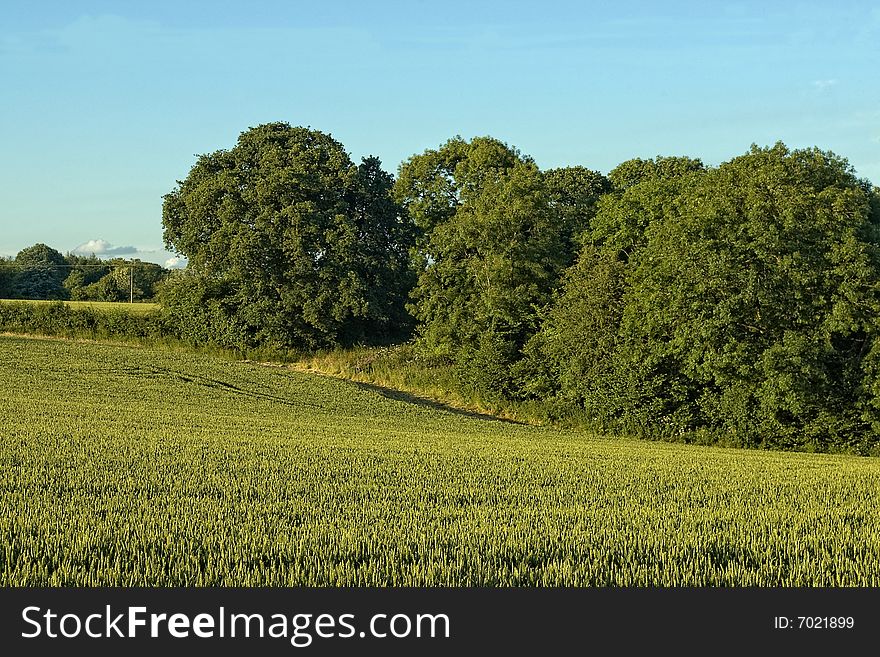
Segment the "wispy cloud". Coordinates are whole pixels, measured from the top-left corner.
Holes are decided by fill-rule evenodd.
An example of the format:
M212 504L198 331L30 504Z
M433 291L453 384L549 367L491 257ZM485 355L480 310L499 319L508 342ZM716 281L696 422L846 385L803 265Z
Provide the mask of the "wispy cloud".
M838 84L838 79L822 79L820 80L815 80L812 82L812 86L819 91L823 92Z

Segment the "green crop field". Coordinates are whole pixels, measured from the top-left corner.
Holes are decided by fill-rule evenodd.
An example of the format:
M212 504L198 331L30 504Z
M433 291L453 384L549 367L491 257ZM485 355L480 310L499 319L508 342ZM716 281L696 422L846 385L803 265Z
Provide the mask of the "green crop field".
M880 586L880 461L870 458L748 451L609 439L470 416L410 402L369 387L279 368L184 353L66 341L1 337L0 342L0 583L6 586L459 585L520 586L643 585Z
M82 309L84 308L99 311L110 311L115 310L138 314L142 314L160 310L160 306L156 303L136 302L138 303L116 302L80 301L64 301L63 303L75 309ZM45 304L58 303L53 301L35 300L16 300L0 299L0 303L9 303L14 304L18 303Z

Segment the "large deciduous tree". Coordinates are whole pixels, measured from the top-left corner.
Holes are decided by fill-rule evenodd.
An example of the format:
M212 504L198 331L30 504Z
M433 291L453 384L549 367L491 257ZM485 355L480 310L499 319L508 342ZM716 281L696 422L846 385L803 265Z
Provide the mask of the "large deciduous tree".
M511 314L504 309L511 303L530 303L528 297L513 298L517 285L537 282L512 279L513 268L525 264L518 251L525 246L530 225L547 214L541 206L547 202L541 193L533 193L541 183L534 164L515 150L492 138L476 138L468 142L456 136L440 147L412 157L401 166L394 193L420 231L418 250L422 265L414 292L412 310L420 325L421 344L440 356L453 357L465 346L475 346L480 337L491 332L511 333L525 318L520 314ZM514 190L510 172L515 170L519 188Z
M201 327L202 335L235 346L315 347L385 338L400 331L406 325L405 299L410 283L408 250L413 238L411 226L390 195L392 181L374 157L355 167L341 144L322 132L273 122L245 131L233 148L201 156L188 175L164 200L163 212L165 244L188 258L189 275L173 277L166 287L166 297L172 312L189 315L188 324Z
M420 342L429 352L456 361L462 383L481 392L508 394L512 389L511 366L538 325L538 310L549 301L561 275L573 258L575 236L587 226L595 199L606 184L601 176L585 169L558 170L549 176L542 173L530 158L494 138L480 137L467 142L457 136L437 149L412 157L402 165L394 192L422 232L418 245L422 266L413 296L412 312L420 322Z

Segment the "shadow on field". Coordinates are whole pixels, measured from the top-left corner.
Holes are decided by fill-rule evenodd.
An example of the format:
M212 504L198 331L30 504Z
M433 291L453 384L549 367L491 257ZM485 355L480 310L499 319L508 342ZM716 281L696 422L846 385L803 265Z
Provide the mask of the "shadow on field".
M347 379L347 381L361 389L376 393L387 398L461 416L477 419L494 421L508 424L527 425L527 423L480 412L461 409L444 403L424 398L405 392L368 383Z
M288 406L295 407L307 406L320 407L316 405L301 401L293 402L284 397L263 392L258 392L245 389L224 381L208 377L190 374L189 375L178 372L172 372L177 378L189 383L194 383L205 387L222 390L251 398L264 400Z
M144 377L157 377L175 379L188 383L211 389L220 390L233 394L266 401L296 408L306 406L321 409L320 405L299 400L295 402L290 400L285 397L265 392L246 389L225 381L191 372L184 372L168 368L132 366L108 370L131 376Z

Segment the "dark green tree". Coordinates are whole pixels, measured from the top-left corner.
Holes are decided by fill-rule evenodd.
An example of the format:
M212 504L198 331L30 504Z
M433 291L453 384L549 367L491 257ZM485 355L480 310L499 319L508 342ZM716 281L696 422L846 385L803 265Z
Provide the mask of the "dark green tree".
M525 395L550 400L557 397L564 407L582 409L596 424L608 426L613 424L621 409L621 384L616 378L615 363L619 349L618 345L626 284L626 264L611 250L585 245L576 263L567 271L561 288L542 318L541 330L533 336L526 348L526 357L519 367L520 386Z
M68 298L67 292L62 283L68 274L67 264L62 254L54 249L42 243L38 243L19 252L16 257L14 263L18 271L12 286L12 295L17 298L43 300L55 300Z
M186 256L203 303L229 310L212 316L215 321L226 321L231 325L215 327L218 337L235 336L239 347L263 344L281 347L313 347L378 339L399 330L408 283L405 259L412 233L404 217L387 195L389 180L380 176L379 160L369 159L360 168L354 165L341 144L322 132L272 122L243 132L234 148L201 156L184 181L165 197L163 208L164 237L168 247ZM175 286L194 279L189 277L175 281Z
M13 294L14 281L18 271L13 258L9 257L0 257L0 298L11 298Z
M779 143L771 148L757 148L705 174L697 184L683 188L680 202L648 230L648 243L635 261L630 280L632 287L621 327L626 341L622 367L632 374L630 393L635 419L679 432L706 426L742 444L821 449L836 447L863 449L870 433L863 357L875 340L880 268L876 227L880 219L869 203L870 188L856 178L845 160L817 149L791 151Z
M595 200L608 186L601 175L582 168L558 169L545 176L530 158L494 138L480 137L467 142L456 136L437 149L412 157L402 165L394 192L422 232L418 244L422 267L413 295L412 312L419 321L419 344L432 354L454 360L462 385L479 393L509 396L515 393L512 368L522 348L538 326L538 311L549 301L563 271L573 261L575 239L589 223Z
M624 162L617 166L609 173L608 178L614 189L623 190L650 179L669 180L685 176L690 173L701 171L705 169L702 160L685 156L659 156L649 159L635 158Z
M543 172L550 200L551 209L558 215L559 226L569 244L568 249L572 263L580 246L579 241L584 232L589 229L596 210L596 204L601 196L611 191L611 181L600 173L581 166L574 166L553 169Z
M593 245L588 245L531 347L558 393L581 404L594 419L618 428L651 435L706 436L736 444L822 450L841 449L866 452L877 444L880 292L880 256L878 236L880 213L875 190L855 176L845 160L817 149L791 150L779 143L771 148L759 148L707 172L691 166L668 178L644 177L602 199L594 224Z
M481 335L489 331L504 340L521 341L535 319L533 307L544 302L559 268L558 242L545 183L533 161L503 143L485 136L466 142L456 136L438 149L413 157L402 165L394 193L421 230L419 245L422 268L413 296L413 313L420 322L421 343L438 355L453 357L464 347L475 348Z
M71 300L99 300L91 299L86 291L87 287L95 283L110 272L110 267L103 261L94 255L88 256L82 256L68 253L65 257L65 262L69 265L68 274L63 283Z
M416 233L414 226L393 197L394 177L382 169L380 160L374 156L363 159L357 170L356 184L351 191L348 201L354 226L357 246L347 266L363 284L363 294L369 313L352 317L341 332L341 342L350 344L370 334L374 343L409 336L413 327L413 318L405 307L406 297L415 284L416 279L410 251L414 244Z
M659 221L668 214L676 212L675 206L680 202L682 187L694 183L705 170L701 162L692 158L678 156L674 157L658 157L652 160L635 159L624 162L609 173L609 179L613 185L613 191L602 196L598 201L596 215L592 222L588 241L617 252L620 258L625 260L645 242L645 231L649 225Z

